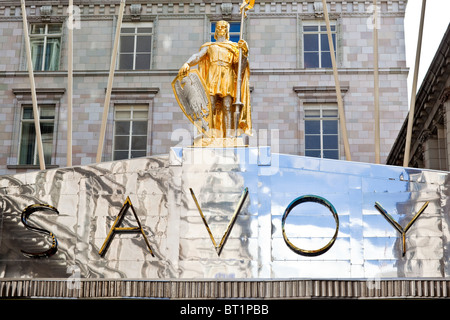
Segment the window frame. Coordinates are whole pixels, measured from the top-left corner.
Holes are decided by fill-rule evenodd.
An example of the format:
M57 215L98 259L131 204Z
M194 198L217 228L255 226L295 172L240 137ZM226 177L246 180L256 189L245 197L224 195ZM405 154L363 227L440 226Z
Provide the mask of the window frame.
M133 159L132 154L133 151L145 151L145 157L148 153L149 117L150 107L146 104L134 104L130 105L122 104L114 105L113 124L112 151L112 159L113 161L129 159ZM145 122L147 127L145 137L145 149L132 149L132 143L134 122ZM129 134L127 135L116 135L116 121L130 121ZM129 136L128 145L128 150L116 150L116 136ZM137 119L134 119L134 112L137 111L143 111L143 110L147 111L147 115L145 119L141 118ZM130 111L130 118L117 118L117 111ZM116 158L116 151L127 151L128 153L127 157L120 159ZM145 135L135 135L143 137Z
M29 40L30 42L30 50L32 50L33 44L33 40L43 39L43 50L41 63L41 67L39 70L35 69L35 65L33 60L33 71L59 71L61 68L61 60L63 40L63 30L64 26L63 23L44 23L40 22L38 23L31 23L30 26ZM45 61L46 57L47 46L47 42L49 38L55 38L59 39L59 50L57 58L58 59L57 63L57 69L53 70L46 69ZM32 34L33 27L38 25L45 25L45 30L43 34L37 33L39 34ZM60 33L48 33L49 25L60 25Z
M39 119L39 124L46 123L52 123L53 125L52 139L51 144L50 157L49 162L45 161L45 165L52 165L54 161L54 157L57 128L57 105L50 103L43 103L38 105ZM18 143L17 164L21 166L35 166L39 165L39 155L37 145L37 136L35 132L33 159L32 163L21 163L23 155L21 151L22 150L23 132L23 124L26 123L32 124L33 128L35 126L34 121L34 113L31 119L24 119L24 114L25 108L34 108L29 104L21 104L20 116L19 139ZM53 115L53 119L42 119L41 112L43 107L52 107L54 112ZM44 159L45 157L45 149L44 151ZM41 138L42 140L42 133Z
M322 53L328 52L330 55L330 61L331 59L331 54L330 47L328 51L322 51L321 39L321 35L327 35L327 45L328 43L328 37L326 29L322 32L321 28L326 26L325 21L319 20L309 20L307 21L303 21L301 25L301 32L302 50L301 54L302 56L302 60L303 68L308 69L328 69L332 68L332 64L330 67L323 67L322 57ZM305 63L305 53L312 52L317 52L315 51L305 51L305 34L314 34L318 35L317 39L318 43L318 67L307 67ZM338 25L337 21L330 21L330 25L332 36L334 35L334 53L337 62L338 54L338 50L337 46L338 42ZM305 31L304 27L317 27L317 31ZM334 31L332 30L334 26Z
M339 160L341 155L340 138L340 131L339 114L338 110L337 105L333 104L309 104L304 106L304 136L305 146L304 153L307 157L307 151L312 150L319 150L319 149L307 149L306 144L306 135L318 135L316 134L308 134L306 131L306 121L311 120L315 121L319 121L320 125L320 129L319 133L320 139L320 158L323 159L335 159ZM332 120L336 121L337 133L335 134L325 134L323 128L323 121L327 121ZM328 136L337 136L337 148L335 149L324 148L324 136ZM324 151L332 151L337 149L337 158L332 158L324 157ZM307 111L319 111L319 117L307 117ZM328 117L324 116L324 111L331 111L336 112L336 116L330 116ZM315 157L310 155L309 155L311 157Z
M152 70L153 52L154 31L155 31L153 22L124 22L121 27L119 38L118 56L116 69L120 71L133 71ZM149 69L136 69L136 58L138 53L137 51L137 37L140 36L150 36L150 52L144 52L150 54L149 61ZM125 53L121 51L122 40L122 36L126 35L130 36L132 35L134 36L133 45L133 52L132 50L133 58L133 65L132 69L121 68L121 63L120 59L123 54L129 55L129 52ZM138 33L138 28L151 28L151 33ZM133 28L135 29L133 33L124 33L121 31L125 28Z

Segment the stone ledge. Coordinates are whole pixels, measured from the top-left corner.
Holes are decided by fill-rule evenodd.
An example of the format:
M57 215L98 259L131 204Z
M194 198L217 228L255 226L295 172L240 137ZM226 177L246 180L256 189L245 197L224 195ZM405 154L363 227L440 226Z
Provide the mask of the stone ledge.
M0 280L0 298L74 298L91 299L100 298L148 298L171 299L204 299L208 298L255 299L261 298L266 299L364 299L449 298L450 281L442 279L414 280L405 279L401 280L344 280L322 279L292 280L241 280L237 279L201 280L161 280L83 279L79 280L72 278L67 279L16 279Z

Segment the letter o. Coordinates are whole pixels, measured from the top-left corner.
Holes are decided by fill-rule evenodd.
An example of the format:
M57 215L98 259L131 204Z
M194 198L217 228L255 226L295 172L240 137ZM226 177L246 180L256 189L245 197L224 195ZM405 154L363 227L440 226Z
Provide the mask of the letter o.
M327 200L321 197L314 195L306 195L297 198L290 203L287 207L283 215L282 220L282 232L284 240L288 247L296 253L305 256L317 256L322 254L329 250L332 246L337 238L338 233L339 229L339 218L337 213L333 205ZM314 202L323 205L329 209L333 215L336 225L336 229L334 234L331 240L323 247L319 249L313 250L307 250L299 248L290 242L286 234L285 229L285 223L290 211L298 205L306 202Z

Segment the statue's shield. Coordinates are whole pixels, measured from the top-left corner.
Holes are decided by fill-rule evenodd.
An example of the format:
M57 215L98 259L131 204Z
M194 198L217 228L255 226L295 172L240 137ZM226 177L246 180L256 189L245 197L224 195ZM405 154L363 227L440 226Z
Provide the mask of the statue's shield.
M209 137L209 117L211 109L211 104L209 96L207 92L205 83L197 69L193 69L184 77L178 76L172 81L172 86L174 94L180 107L188 119L203 133Z

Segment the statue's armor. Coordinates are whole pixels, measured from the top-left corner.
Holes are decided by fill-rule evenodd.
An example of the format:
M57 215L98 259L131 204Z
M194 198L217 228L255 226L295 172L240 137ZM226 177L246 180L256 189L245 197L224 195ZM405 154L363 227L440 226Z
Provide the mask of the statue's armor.
M208 87L211 95L217 95L223 97L228 95L234 98L235 97L236 75L234 68L236 60L236 50L229 50L235 47L226 47L212 43L208 48L209 70L207 79L205 79L207 87Z

